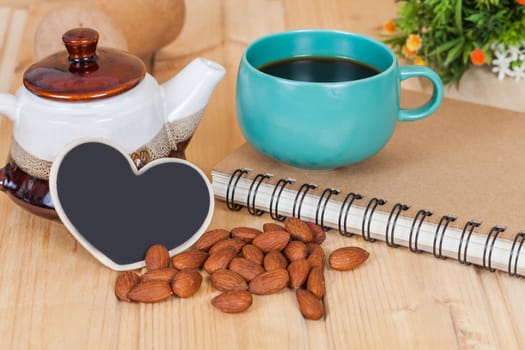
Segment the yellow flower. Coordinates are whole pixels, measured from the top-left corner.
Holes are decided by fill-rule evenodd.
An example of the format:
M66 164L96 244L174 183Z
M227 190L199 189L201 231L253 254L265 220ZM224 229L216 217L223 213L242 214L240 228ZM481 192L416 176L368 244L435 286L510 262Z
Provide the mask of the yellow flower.
M409 50L414 51L418 51L422 44L422 38L417 34L410 34L406 40L405 44Z
M395 24L394 20L389 20L384 24L384 28L387 33L394 33L396 30L396 22Z
M416 53L416 52L411 50L406 46L408 45L404 45L402 48L402 52L405 57L407 58L411 58L415 57Z
M426 64L426 63L425 59L419 56L416 56L414 59L414 64L417 65L425 66Z

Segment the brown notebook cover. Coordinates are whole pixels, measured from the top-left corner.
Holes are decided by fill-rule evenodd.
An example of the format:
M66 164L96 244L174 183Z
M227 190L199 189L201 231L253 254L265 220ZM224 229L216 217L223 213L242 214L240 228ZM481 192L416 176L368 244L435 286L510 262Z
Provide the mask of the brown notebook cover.
M272 179L264 179L263 183L275 184L280 178L291 178L296 180L294 184L286 184L285 189L297 191L303 183L318 184L318 188L307 193L321 197L324 189L331 188L340 190L339 194L331 196L330 200L342 201L348 192L360 193L364 198L354 203L365 209L371 198L384 199L388 203L375 209L390 214L397 203L409 205L410 209L401 213L401 217L414 218L420 209L430 209L434 215L425 219L442 230L445 222L442 218L449 214L457 217L456 221L448 223L448 227L462 231L469 220L479 220L482 224L474 230L481 235L498 234L493 228L498 224L507 228L498 236L511 242L517 237L516 249L521 247L517 234L525 228L525 138L525 115L521 113L453 100L445 99L434 115L418 122L399 122L391 140L379 153L361 163L330 171L305 171L282 164L259 153L247 143L215 166L212 173L215 188L215 174L232 174L237 168L250 168L251 172L242 176L251 181L257 174L272 173ZM404 104L413 105L424 99L419 93L403 91ZM492 252L494 244L491 239L485 248L485 255ZM516 259L520 252L508 250L508 259ZM443 244L442 232L437 232L435 242ZM216 196L225 199L224 193L216 190ZM467 241L464 233L462 245L462 250ZM243 204L243 199L235 198L236 202ZM436 226L441 222L441 228Z

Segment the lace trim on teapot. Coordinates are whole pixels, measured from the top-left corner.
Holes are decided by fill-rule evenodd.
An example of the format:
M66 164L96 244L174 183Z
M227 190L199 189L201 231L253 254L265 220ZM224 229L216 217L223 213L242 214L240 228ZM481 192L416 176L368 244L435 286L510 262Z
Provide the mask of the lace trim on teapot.
M26 173L39 179L48 180L51 168L52 162L45 160L40 159L32 155L24 149L13 139L12 140L9 153L11 158L15 162L18 167Z
M185 141L192 137L196 130L198 126L204 111L202 108L201 110L193 114L181 119L176 120L167 124L167 131L171 145L171 148L176 151L178 148L177 144Z
M156 136L149 142L145 145L140 147L136 151L131 153L130 156L137 168L139 169L151 161L157 159L168 157L171 151L171 144L166 132L163 127Z

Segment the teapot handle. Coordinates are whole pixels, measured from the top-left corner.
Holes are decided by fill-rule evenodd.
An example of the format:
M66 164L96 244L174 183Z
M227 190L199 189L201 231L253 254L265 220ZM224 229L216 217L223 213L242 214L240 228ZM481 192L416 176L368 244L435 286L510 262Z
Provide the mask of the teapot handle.
M17 120L16 119L16 99L14 95L4 93L0 93L0 115L5 115L11 119L13 121Z

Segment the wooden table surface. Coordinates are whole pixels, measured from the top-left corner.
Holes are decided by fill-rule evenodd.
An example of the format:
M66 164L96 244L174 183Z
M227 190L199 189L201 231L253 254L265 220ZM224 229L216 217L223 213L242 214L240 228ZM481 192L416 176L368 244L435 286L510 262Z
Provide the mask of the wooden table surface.
M210 300L216 293L206 279L197 295L189 299L175 299L153 305L118 302L113 292L116 273L101 265L80 246L61 224L30 215L1 195L0 200L0 349L233 349L345 349L354 348L411 349L453 349L457 348L508 349L525 348L525 303L520 301L525 292L525 280L462 265L454 261L439 261L430 255L416 255L403 248L392 249L381 243L371 244L357 238L342 238L332 230L324 246L327 252L345 245L360 245L372 254L365 265L352 272L326 271L326 294L327 318L321 321L305 321L297 309L294 292L288 290L269 296L255 297L252 307L243 314L223 314L210 306ZM180 37L156 54L153 72L159 81L165 81L196 56L203 56L217 61L226 67L227 75L216 90L187 152L188 158L209 174L213 165L244 142L237 124L234 99L236 71L242 51L250 41L265 34L290 29L313 27L341 29L379 37L383 23L396 14L394 1L300 0L187 0L187 21ZM0 2L0 91L13 91L20 85L22 72L32 60L30 42L21 39L30 35L35 0ZM459 91L447 89L448 96L525 111L524 100L513 97L516 90L523 92L524 82L498 81L490 73L479 70L471 73ZM211 227L259 226L271 220L268 215L256 218L244 211L237 213L228 211L224 203L217 202ZM0 159L6 159L10 138L11 122L3 118L0 129Z

